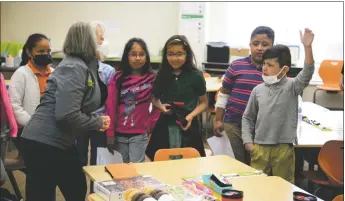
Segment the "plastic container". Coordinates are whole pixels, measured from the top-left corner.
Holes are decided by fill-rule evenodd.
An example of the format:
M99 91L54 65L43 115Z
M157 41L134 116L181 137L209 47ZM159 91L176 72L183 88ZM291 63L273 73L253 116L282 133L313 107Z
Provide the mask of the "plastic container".
M296 201L317 201L317 198L315 196L308 194L297 191L296 191L294 192L293 193L293 200Z
M6 65L5 63L6 67L14 67L14 58L10 55L6 57L6 63L5 61Z
M243 199L243 191L231 190L223 190L221 195L222 197L222 201L242 201Z

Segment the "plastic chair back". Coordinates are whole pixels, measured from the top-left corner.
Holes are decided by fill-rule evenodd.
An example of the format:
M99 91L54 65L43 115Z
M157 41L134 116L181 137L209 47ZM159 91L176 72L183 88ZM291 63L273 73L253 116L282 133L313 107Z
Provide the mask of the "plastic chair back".
M321 64L318 72L323 82L323 86L322 85L321 90L323 87L325 91L326 90L329 88L331 90L332 88L340 90L339 83L341 72L343 64L343 60L323 60Z
M173 160L175 157L181 159L196 158L200 157L200 154L196 149L192 148L175 148L171 149L161 149L157 151L154 157L154 161L162 161Z
M318 162L320 166L320 167L326 175L328 177L330 184L335 185L343 185L344 177L344 172L343 174L344 166L344 141L342 141L333 140L325 143L321 149L319 154L318 157Z

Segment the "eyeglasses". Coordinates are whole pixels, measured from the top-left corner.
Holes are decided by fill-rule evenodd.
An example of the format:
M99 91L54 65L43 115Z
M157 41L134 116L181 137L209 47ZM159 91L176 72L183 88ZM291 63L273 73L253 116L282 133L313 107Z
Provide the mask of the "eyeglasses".
M181 59L187 54L185 53L177 53L175 54L171 53L167 53L167 57L170 58L177 57L175 58Z
M145 53L138 53L140 54L134 53L129 53L128 55L133 58L139 57L141 59L147 56L146 55Z

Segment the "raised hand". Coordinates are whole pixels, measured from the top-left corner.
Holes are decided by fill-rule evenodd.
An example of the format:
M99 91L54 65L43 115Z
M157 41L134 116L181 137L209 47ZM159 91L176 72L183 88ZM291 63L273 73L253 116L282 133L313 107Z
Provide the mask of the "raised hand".
M310 29L306 28L305 29L303 34L301 30L300 31L300 37L302 44L306 47L310 47L312 43L314 38L314 34Z

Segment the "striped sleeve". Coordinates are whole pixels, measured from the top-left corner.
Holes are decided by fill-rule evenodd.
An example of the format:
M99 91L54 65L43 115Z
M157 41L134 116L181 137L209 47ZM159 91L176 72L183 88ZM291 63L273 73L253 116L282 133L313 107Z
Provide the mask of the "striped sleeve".
M235 79L235 73L233 69L232 64L231 64L226 71L222 84L223 87L229 90L231 90L233 85L233 83Z

